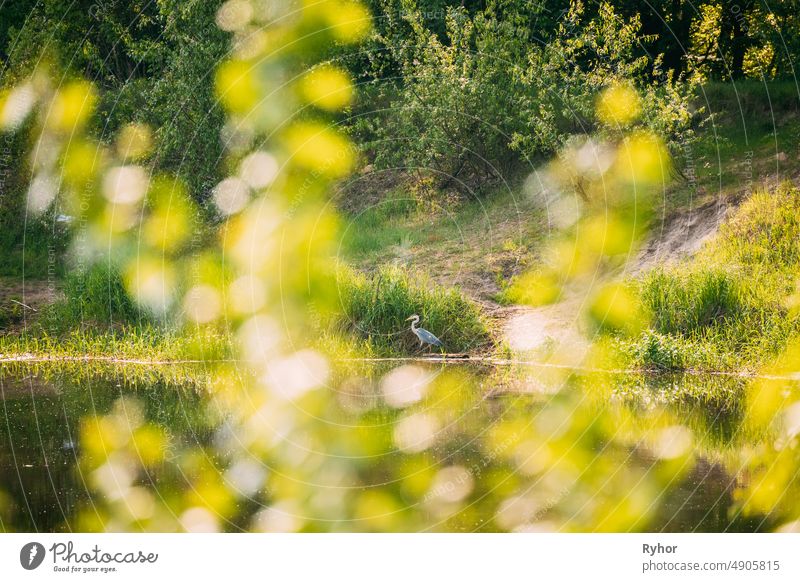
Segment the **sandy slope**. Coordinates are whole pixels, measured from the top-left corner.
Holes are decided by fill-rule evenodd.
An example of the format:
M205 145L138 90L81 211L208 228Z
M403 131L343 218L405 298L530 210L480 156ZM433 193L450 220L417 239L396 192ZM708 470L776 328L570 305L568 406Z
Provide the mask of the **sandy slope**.
M536 308L517 306L496 309L494 315L499 321L503 339L513 351L530 355L559 353L561 357L578 360L583 355L588 344L581 316L585 306L586 295L569 292L564 300L554 304ZM729 213L740 201L728 199L710 202L677 214L661 222L638 255L625 266L624 273L629 276L635 276L656 266L670 263L697 252L709 238L715 234Z

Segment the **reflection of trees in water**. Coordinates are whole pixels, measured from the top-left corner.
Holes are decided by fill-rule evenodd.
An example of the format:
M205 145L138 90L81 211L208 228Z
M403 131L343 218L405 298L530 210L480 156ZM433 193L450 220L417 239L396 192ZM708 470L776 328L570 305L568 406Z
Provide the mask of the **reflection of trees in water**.
M722 464L699 458L693 469L680 484L667 492L658 512L651 525L651 531L676 532L744 532L769 531L771 525L760 517L747 517L736 511L733 495L734 488L741 485L739 476L729 473Z
M749 531L766 527L756 518L743 518L734 511L732 491L741 482L720 463L708 460L742 444L734 415L708 419L708 408L688 405L674 394L710 391L700 376L616 378L628 399L599 405L593 416L614 415L613 408L638 410L642 424L632 424L630 442L647 441L660 407L677 412L695 437L691 461L682 453L672 473L652 450L639 444L629 448L608 447L614 431L584 435L581 414L562 436L533 426L569 420L576 405L570 398L551 391L519 391L537 375L528 368L459 365L455 379L448 368L429 366L445 383L432 389L423 404L405 412L382 404L381 383L391 365L345 364L334 375L331 389L342 408L327 420L356 427L357 434L371 444L350 448L349 467L357 478L343 486L392 496L403 516L390 523L395 530L440 529L462 531L529 528L541 522L557 528L573 522L589 528L592 521L588 490L614 478L618 467L635 468L664 489L654 499L653 511L632 522L636 529L662 531ZM171 453L137 479L159 497L170 497L186 486L179 455L173 455L182 446L208 446L220 435L221 419L208 419L204 392L151 376L145 380L98 373L76 378L64 373L28 373L23 365L2 378L7 439L0 442L0 475L14 506L5 527L10 530L69 531L81 527L77 511L108 503L99 492L89 493L90 474L78 470L78 439L80 419L92 414L110 414L120 396L133 396L143 405L143 419L163 429L169 436ZM257 495L240 498L227 529L245 529L264 506ZM536 467L536 452L542 443L565 455L562 461ZM742 379L712 377L715 393L740 393ZM642 394L656 394L671 386L674 401L643 408ZM593 450L572 456L568 448L576 442ZM612 490L598 494L610 504L621 494ZM348 430L326 433L341 443ZM308 490L320 494L327 488L319 481ZM348 527L367 530L377 526L372 522ZM429 441L424 441L424 431L433 430ZM402 426L415 429L403 436ZM641 391L637 400L632 386Z
M208 423L199 405L200 397L192 386L176 387L173 382L153 379L154 374L145 374L151 378L149 383L123 376L104 375L84 369L81 377L24 366L14 366L13 375L6 369L1 371L3 437L0 441L0 481L11 502L7 518L1 513L5 529L11 531L74 531L77 507L91 502L84 475L78 470L80 421L88 415L108 413L121 395L136 395L144 407L144 414L179 439L199 444L207 444L209 437Z

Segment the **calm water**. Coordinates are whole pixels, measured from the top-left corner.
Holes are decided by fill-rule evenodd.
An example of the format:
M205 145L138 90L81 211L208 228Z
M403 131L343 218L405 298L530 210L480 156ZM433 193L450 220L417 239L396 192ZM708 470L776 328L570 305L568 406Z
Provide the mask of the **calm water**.
M77 509L92 504L86 475L79 470L81 418L108 413L119 396L132 396L142 403L146 420L165 429L173 441L209 446L225 417L204 412L205 389L187 380L192 371L172 370L168 375L80 369L50 370L39 367L17 366L0 370L0 423L0 459L1 529L20 531L73 531L81 527L75 520ZM644 411L656 407L667 407L679 415L694 434L697 461L690 471L676 476L675 483L659 501L658 509L646 528L653 531L749 531L767 527L758 519L745 520L732 513L732 497L742 477L728 473L720 460L742 445L739 427L742 380L737 378L685 376L622 376L615 381L608 405ZM461 443L480 437L492 424L513 415L532 414L555 393L536 368L498 368L459 364L459 371L470 376L470 390L479 391L471 412L456 419ZM337 385L337 401L352 414L353 422L377 425L389 418L383 414L368 381L353 383L352 378L377 378L398 364L350 364ZM492 516L478 513L463 521L451 520L445 529L493 530ZM450 454L453 443L434 446L431 453L442 458ZM438 516L430 515L430 524L438 523ZM446 401L431 406L450 406ZM703 395L715 393L716 400Z
M169 433L200 443L207 443L213 429L199 412L200 397L195 387L188 383L184 386L158 377L128 377L101 371L56 370L44 372L36 368L28 370L16 366L0 375L0 399L2 403L0 447L0 487L11 500L5 529L28 531L71 531L77 505L90 501L85 479L78 468L80 422L82 418L108 413L117 399L124 395L132 395L144 404L146 418L169 429Z

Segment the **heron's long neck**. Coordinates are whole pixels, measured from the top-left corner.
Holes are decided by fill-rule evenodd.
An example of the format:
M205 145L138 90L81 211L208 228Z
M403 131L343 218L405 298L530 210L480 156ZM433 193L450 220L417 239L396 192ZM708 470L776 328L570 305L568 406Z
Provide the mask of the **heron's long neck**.
M419 318L415 318L417 319L413 319L411 323L411 327L412 331L415 331L417 329L416 327L419 321Z

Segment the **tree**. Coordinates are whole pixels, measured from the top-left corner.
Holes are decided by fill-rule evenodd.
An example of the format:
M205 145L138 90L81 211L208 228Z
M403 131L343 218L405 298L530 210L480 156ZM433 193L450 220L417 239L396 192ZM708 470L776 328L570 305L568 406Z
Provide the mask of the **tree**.
M185 179L196 199L203 199L220 175L219 166L223 150L220 138L223 117L216 105L213 89L213 70L229 49L229 35L215 26L215 14L222 0L188 3L175 0L141 0L98 2L86 0L64 3L57 0L41 0L23 16L22 8L11 12L8 29L2 51L8 55L4 83L9 84L26 76L44 59L66 76L82 77L94 81L101 90L100 103L94 128L101 139L114 135L122 123L133 121L145 122L155 128L156 144L152 161L154 170L171 170Z
M473 15L460 8L451 8L447 14L445 41L427 27L420 8L405 0L404 24L411 29L399 38L377 36L400 67L400 82L377 86L385 107L355 124L364 143L379 166L401 166L430 169L443 185L462 182L480 185L513 171L520 162L532 162L557 150L571 133L590 133L596 128L593 116L597 94L610 83L626 81L640 88L647 106L643 122L673 144L689 129L688 85L679 86L673 73L663 72L661 59L639 54L640 24L637 18L625 20L608 4L602 4L592 15L575 2L545 43L532 42L530 23L532 14L528 1L489 2L486 10Z

